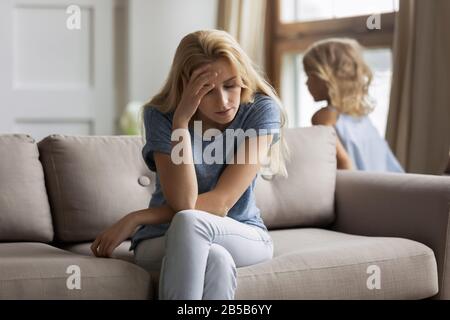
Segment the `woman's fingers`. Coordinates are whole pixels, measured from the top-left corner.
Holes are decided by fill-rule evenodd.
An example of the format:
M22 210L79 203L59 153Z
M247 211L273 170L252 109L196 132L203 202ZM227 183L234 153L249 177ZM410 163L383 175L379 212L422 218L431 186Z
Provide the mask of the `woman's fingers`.
M102 242L100 244L100 257L106 257L106 249L108 248L110 241L108 238L102 239Z
M98 256L98 247L100 240L100 236L98 236L94 241L91 246L91 251L95 254L93 255Z
M194 94L198 96L200 92L206 85L210 85L209 81L210 82L216 78L218 74L217 72L209 72L204 74L200 77L198 79L195 83L194 92Z
M103 239L99 242L97 250L98 254L98 257L102 257L103 256L102 252L104 244L104 240Z
M190 81L194 81L204 72L208 70L211 66L211 64L207 64L195 69L190 78Z
M217 72L213 72L207 69L211 66L207 65L194 71L187 84L184 88L182 96L175 113L174 118L183 121L189 121L195 113L201 101L201 98L213 87L205 86L210 84L212 79L217 76Z
M213 74L218 72L210 70L211 65L207 63L207 65L195 70L191 76L189 80L187 86L191 85L191 87L195 87L197 85L199 81L203 82L205 77L209 77L211 75L215 75Z
M201 73L199 76L194 79L192 78L190 79L186 89L187 89L191 91L195 91L195 90L200 84L205 82L205 80L206 80L214 74L214 72L208 71Z
M116 247L115 243L110 243L105 249L105 257L111 257L114 250L117 246Z
M216 86L213 84L208 84L204 86L199 90L198 94L197 92L197 97L200 99L202 99L204 95L214 88Z

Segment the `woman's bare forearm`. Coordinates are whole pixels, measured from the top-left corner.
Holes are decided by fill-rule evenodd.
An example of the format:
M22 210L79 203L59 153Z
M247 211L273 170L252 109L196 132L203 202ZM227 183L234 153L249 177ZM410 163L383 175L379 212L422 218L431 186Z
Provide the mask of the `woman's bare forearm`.
M154 224L169 223L172 219L176 212L169 205L165 204L159 207L153 207L133 212L129 215L132 215L136 226L141 225L150 224ZM225 217L229 209L225 205L224 199L216 192L213 189L212 191L201 194L198 196L197 201L195 205L195 209L204 211L215 215Z
M176 181L172 181L172 185L176 186L177 192L173 193L172 199L167 199L173 208L173 209L178 210L189 209L194 208L198 195L198 188L195 168L193 162L193 155L190 134L188 128L188 123L173 122L172 134L176 131L175 137L178 138L178 141L172 141L172 151L176 146L177 150L182 150L182 163L174 163L174 171L172 176L176 177ZM174 161L174 156L179 156L178 152L172 152L171 156L171 160Z
M163 205L159 207L153 207L136 211L129 214L133 216L134 222L136 226L149 224L154 225L166 223L169 223L172 219L175 213L175 212L169 205Z

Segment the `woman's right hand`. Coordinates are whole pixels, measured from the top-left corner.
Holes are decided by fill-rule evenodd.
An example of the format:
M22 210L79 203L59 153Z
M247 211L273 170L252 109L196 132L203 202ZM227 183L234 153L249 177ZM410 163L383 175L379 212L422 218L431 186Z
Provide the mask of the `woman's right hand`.
M211 65L207 64L195 70L192 74L188 82L184 84L183 94L175 112L173 120L175 124L186 126L195 113L204 95L214 88L214 84L210 83L219 74L210 70Z
M111 257L113 252L121 243L134 234L138 225L136 212L132 212L121 219L112 226L107 229L99 235L95 239L91 246L91 250L95 256L100 257Z

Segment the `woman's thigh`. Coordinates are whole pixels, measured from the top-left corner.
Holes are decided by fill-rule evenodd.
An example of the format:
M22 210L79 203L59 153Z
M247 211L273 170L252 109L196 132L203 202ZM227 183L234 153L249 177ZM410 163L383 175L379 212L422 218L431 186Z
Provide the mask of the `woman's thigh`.
M177 222L178 226L173 229L169 228L169 237L171 232L185 232L190 229L185 230L178 224L197 225L193 230L202 230L202 234L199 239L204 239L203 235L208 235L209 240L213 243L217 243L229 251L234 260L237 267L241 267L255 264L273 258L273 242L268 232L256 226L243 223L229 217L222 217L199 210L185 210L178 213L174 218ZM181 237L184 241L195 242L195 232L191 234Z
M202 221L200 225L204 225L205 221L209 227L207 231L211 233L211 242L219 244L229 251L234 260L237 267L242 267L262 262L273 258L273 243L269 233L259 227L243 223L229 217L220 217L204 211L196 210L185 210L183 214L191 216ZM165 244L167 233L166 236L143 240L138 244L134 251L135 263L150 271L156 271L160 270L162 260L165 254Z
M224 222L219 229L219 232L214 237L213 242L222 246L230 253L234 260L237 267L243 267L263 262L273 258L273 242L268 232L258 227L240 222L228 217L224 217Z
M148 271L159 271L161 267L162 260L165 253L165 236L160 237L142 240L136 247L134 251L134 259L136 264L142 267Z

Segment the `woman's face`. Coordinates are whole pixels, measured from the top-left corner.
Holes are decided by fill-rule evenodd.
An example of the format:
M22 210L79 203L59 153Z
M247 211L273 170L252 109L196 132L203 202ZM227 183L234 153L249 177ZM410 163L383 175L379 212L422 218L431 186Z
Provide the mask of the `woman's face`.
M202 126L208 128L215 128L222 130L233 120L239 108L241 91L242 89L240 84L241 82L238 72L228 60L224 58L221 58L211 63L211 70L216 72L219 74L211 82L214 86L203 98L200 103L195 116L195 120L202 120Z
M314 73L308 72L306 72L308 78L306 84L308 88L309 91L313 97L316 102L318 101L329 100L328 89L325 82Z

